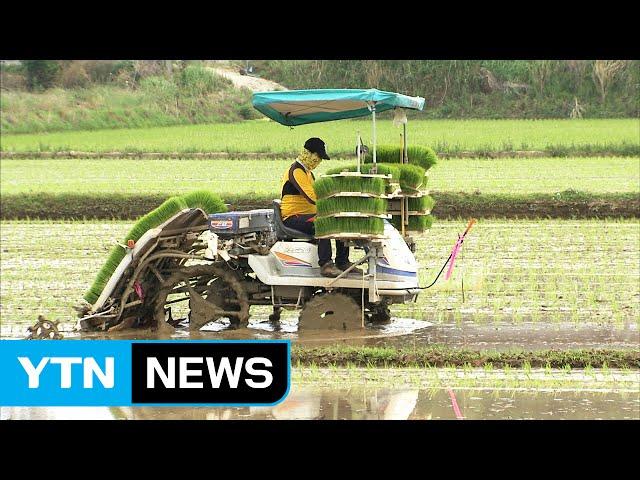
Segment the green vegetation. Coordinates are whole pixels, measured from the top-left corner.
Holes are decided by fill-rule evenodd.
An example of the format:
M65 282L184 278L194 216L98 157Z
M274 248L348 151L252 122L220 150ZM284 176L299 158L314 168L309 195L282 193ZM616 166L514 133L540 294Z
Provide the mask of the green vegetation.
M409 164L420 166L424 171L428 170L437 163L437 155L430 147L418 146L408 146L407 151L407 156L409 160ZM401 163L401 150L399 146L383 145L379 145L376 149L376 161L382 163ZM372 151L369 151L364 158L364 162L368 163L372 163L373 159Z
M196 191L181 197L177 196L169 198L158 207L139 219L129 231L125 237L123 244L130 240L138 241L149 229L156 227L184 209L189 208L202 208L208 213L214 213L226 211L226 207L220 198L212 193L204 191ZM99 297L111 276L126 255L126 249L121 245L115 245L111 251L105 263L98 273L92 285L83 297L86 301L93 304Z
M381 163L377 163L377 174L386 175L391 175L394 180L400 179L400 166L391 164ZM326 173L330 175L333 174L338 174L342 172L357 172L357 165L349 164L328 169ZM373 168L373 164L361 164L361 173L369 174Z
M317 210L318 216L326 216L342 212L360 212L378 215L386 213L387 203L385 199L378 198L356 197L333 197L325 199L321 199L317 201Z
M161 152L260 152L281 153L285 156L296 156L307 138L317 136L326 140L329 156L353 155L356 130L364 133L366 144L371 127L370 120L359 120L313 124L288 129L272 121L263 119L227 124L192 125L165 127L11 135L11 130L2 126L2 151ZM429 146L439 153L456 154L463 151L472 151L482 157L497 151L535 150L546 151L549 156L580 156L580 152L590 156L609 153L628 156L639 156L638 123L637 119L554 120L411 120L408 125L409 144L415 146ZM131 121L137 125L153 113L136 114L142 107L126 106L132 100L128 92L108 99L97 90L95 100L90 92L74 91L65 103L99 103L120 118L120 122ZM17 101L26 115L56 116L56 111L65 109L64 105L58 105L55 97L40 105L36 99L16 99L8 92L1 98L2 122L8 122L13 110L6 105ZM400 132L389 120L378 123L378 142L394 143ZM153 103L147 108L156 109L157 105ZM108 119L113 114L104 113Z
M408 207L409 211L415 211L420 212L431 211L435 204L434 199L428 195L424 195L426 196L415 198L408 198Z
M638 218L640 214L640 193L597 193L569 191L556 194L486 194L452 193L432 193L433 201L438 203L435 212L439 218L475 217L484 218L490 217L523 219L530 218ZM2 219L89 219L126 220L135 219L161 204L167 198L167 194L149 193L138 194L132 193L121 194L101 192L76 194L70 193L24 193L0 195L0 210ZM277 192L267 193L244 192L224 195L224 200L235 210L258 208L271 208L273 199L277 197Z
M213 190L223 198L277 198L282 174L291 163L292 159L266 160L138 160L134 159L110 160L91 159L83 160L57 159L0 159L2 196L20 193L67 193L95 195L114 191L114 184L121 194L161 194L169 196L188 192L195 189ZM604 158L578 158L556 159L551 158L519 159L507 158L490 160L468 159L443 159L430 170L429 187L432 192L466 192L470 194L504 194L519 195L543 193L552 194L568 190L596 193L639 192L640 162L633 158L608 159ZM347 168L353 161L323 161L315 172L317 178L335 166L340 169Z
M206 190L200 190L198 191L194 191L184 195L181 198L189 208L200 208L207 213L215 213L227 211L226 206L222 199L218 195Z
M613 328L634 342L640 325L640 303L637 296L638 291L640 255L640 221L636 219L622 221L600 220L480 220L466 239L450 281L445 283L442 278L431 288L419 295L417 303L392 306L394 316L438 323L461 322L483 325L517 324L534 329L547 323L574 326L570 338L577 338L595 326ZM30 324L42 313L52 320L73 321L73 306L80 300L116 242L124 238L135 222L101 221L62 222L58 221L4 222L0 224L2 287L0 294L2 324ZM458 220L438 220L426 234L416 236L416 257L420 265L419 284L425 286L432 282L468 220L466 213ZM542 345L527 337L521 339L521 344L534 348ZM465 301L461 301L461 281L464 275Z
M235 89L229 80L203 68L189 66L171 79L160 76L151 76L141 79L136 88L112 84L98 84L72 89L54 88L43 92L3 91L0 101L1 120L0 126L3 137L15 133L51 132L66 130L94 130L124 128L157 127L182 124L196 124L216 122L232 122L259 117L250 106L250 91Z
M434 219L433 215L425 215L415 216L409 216L408 222L408 226L406 228L407 231L414 232L422 232L432 227ZM390 221L397 230L401 231L401 217L397 215L393 215Z
M360 192L375 195L383 195L385 192L385 187L386 183L384 179L373 177L324 177L316 180L314 184L314 188L318 199L323 199L340 192Z
M406 164L400 164L400 182L400 186L403 191L417 190L421 187L424 187L426 182L425 171L422 167L416 165Z
M432 118L504 118L637 117L640 79L640 61L598 60L385 60L266 60L255 64L261 74L289 88L360 88L364 86L422 96L426 100L423 114Z
M377 173L384 175L392 175L392 179L398 181L402 190L410 190L412 193L420 187L425 187L427 182L424 169L418 165L402 164L377 163ZM347 165L345 166L332 168L326 173L331 174L336 174L344 171L353 172L357 172L357 165ZM363 164L361 167L361 173L370 173L373 168L373 164Z
M490 365L495 368L525 368L540 368L548 366L552 368L584 368L589 365L593 368L640 368L640 352L631 350L597 349L527 351L518 349L500 351L484 350L453 349L438 345L408 348L355 346L340 345L317 347L305 347L294 345L292 349L292 363L299 366L330 367L393 367L397 368L410 367L424 368L461 367L470 367L475 368Z
M374 217L363 218L341 217L319 217L314 221L316 236L320 236L344 233L352 233L376 235L381 235L384 230L384 223L383 219Z

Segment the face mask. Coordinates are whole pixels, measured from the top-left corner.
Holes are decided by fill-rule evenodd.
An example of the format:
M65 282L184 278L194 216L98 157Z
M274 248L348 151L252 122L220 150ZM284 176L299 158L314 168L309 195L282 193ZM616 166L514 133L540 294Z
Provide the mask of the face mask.
M322 160L318 154L310 152L304 148L303 150L299 157L298 156L298 161L301 163L310 171L316 168L320 164Z

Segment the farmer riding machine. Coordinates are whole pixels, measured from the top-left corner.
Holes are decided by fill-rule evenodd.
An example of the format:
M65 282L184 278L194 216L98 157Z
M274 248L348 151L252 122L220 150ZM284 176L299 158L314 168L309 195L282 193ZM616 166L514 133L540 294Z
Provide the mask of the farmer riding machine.
M372 117L372 150L365 148L358 132L356 143L357 164L352 167L333 169L316 181L318 213L315 238L285 226L281 218L279 200L273 201L273 208L231 212L207 211L207 207L179 209L166 220L147 230L136 240L120 246L120 253L99 289L86 298L90 304L80 312L79 326L83 330L115 330L139 326L156 328L189 324L189 329L196 330L213 321L226 318L232 327L247 327L252 305L271 306L270 321L279 321L282 308L300 310L298 330L331 329L358 329L370 324L390 321L389 305L415 301L420 290L418 283L418 264L414 256L415 245L408 231L423 229L429 221L432 202L424 190L425 171L421 170L415 183L403 185L404 164L410 178L412 173L406 140L406 109L422 110L425 99L376 90L349 90L304 90L255 93L252 100L255 108L278 123L292 127L305 124L368 116ZM335 278L322 277L318 264L316 238L340 239L363 253L354 265ZM394 123L402 124L401 147L394 150L399 155L388 163L379 162L382 146L376 146L376 113L395 110Z

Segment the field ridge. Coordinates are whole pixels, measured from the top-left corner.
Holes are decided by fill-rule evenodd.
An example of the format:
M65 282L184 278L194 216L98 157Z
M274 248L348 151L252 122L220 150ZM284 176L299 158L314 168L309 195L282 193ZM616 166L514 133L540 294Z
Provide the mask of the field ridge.
M13 159L45 159L49 158L64 159L205 159L280 159L284 157L295 158L299 152L252 152L218 151L184 151L162 152L134 151L77 151L71 150L49 151L6 151L0 150L0 158ZM640 155L640 145L636 147L632 146L621 145L614 147L587 146L573 147L551 147L544 150L454 150L436 152L439 157L444 159L453 158L532 158L555 157L631 157ZM349 159L356 158L353 152L338 151L333 153L334 158Z
M454 218L467 217L488 218L492 217L525 219L546 218L640 218L640 193L590 193L567 191L554 194L486 194L439 192L430 193L437 202L433 212L437 218ZM168 197L164 194L140 194L103 193L87 194L59 193L29 193L5 194L0 197L0 219L5 220L36 219L62 220L67 219L94 219L127 220L136 219L158 206ZM258 208L271 208L272 199L278 197L274 194L252 196L246 195L225 196L224 200L231 210L244 210Z

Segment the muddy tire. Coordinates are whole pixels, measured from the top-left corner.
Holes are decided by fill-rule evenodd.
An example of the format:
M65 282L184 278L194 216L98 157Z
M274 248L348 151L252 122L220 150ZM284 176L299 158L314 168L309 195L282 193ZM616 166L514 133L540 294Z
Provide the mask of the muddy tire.
M369 317L370 322L374 324L385 324L391 322L391 313L389 307L386 305L380 305L372 308Z
M360 330L362 327L362 310L356 301L349 296L339 293L331 292L317 295L305 304L299 316L298 331L317 330Z
M206 324L224 317L228 318L236 326L247 326L249 317L249 305L246 293L233 272L223 265L194 265L182 268L171 274L161 286L155 305L155 323L164 323L166 318L166 310L165 306L168 296L178 289L188 294L189 310L189 330L198 330Z

